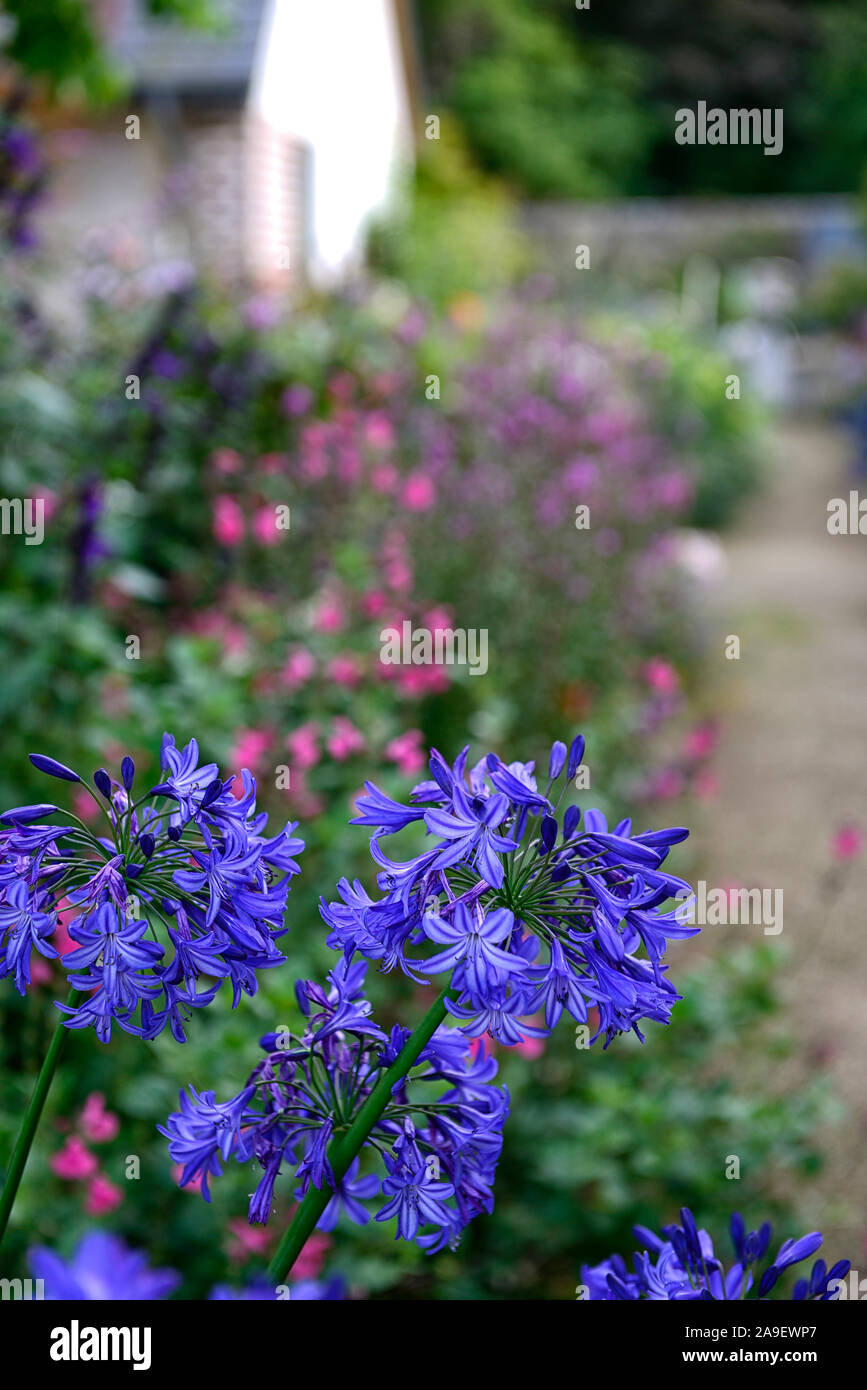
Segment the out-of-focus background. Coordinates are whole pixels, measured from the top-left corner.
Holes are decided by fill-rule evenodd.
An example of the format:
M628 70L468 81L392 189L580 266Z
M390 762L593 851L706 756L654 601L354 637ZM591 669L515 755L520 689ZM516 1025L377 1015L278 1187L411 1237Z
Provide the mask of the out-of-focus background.
M232 771L251 767L268 810L300 821L308 846L289 907L288 963L234 1013L223 999L193 1020L187 1045L75 1035L21 1192L12 1239L19 1259L34 1241L64 1250L97 1224L184 1273L183 1297L202 1297L219 1280L239 1284L274 1246L294 1200L284 1188L272 1228L247 1226L245 1170L217 1183L212 1206L178 1187L156 1126L187 1082L233 1095L250 1068L259 1034L294 1016L293 980L330 964L316 902L342 875L373 881L364 831L346 825L365 777L402 796L422 774L426 747L541 758L553 737L587 736L592 805L645 822L692 826L676 869L712 889L783 892L783 920L707 926L696 944L671 951L672 974L685 996L670 1027L586 1053L567 1029L499 1055L513 1098L493 1217L474 1221L459 1251L430 1259L378 1228L348 1228L307 1248L303 1273L340 1272L358 1298L569 1299L583 1262L633 1248L632 1223L670 1221L684 1203L718 1236L733 1209L778 1221L780 1237L820 1226L830 1258L865 1258L865 1220L864 695L867 674L863 535L829 533L829 502L866 486L867 212L867 16L861 3L654 0L581 9L561 0L6 0L0 7L0 297L0 493L44 501L44 542L0 537L0 805L45 795L26 753L38 750L89 770L131 754L152 767L165 728ZM52 1025L60 972L47 964L28 999L0 989L0 1145L5 1152ZM419 626L487 629L489 669L381 666L379 630L408 618ZM698 107L783 111L784 147L676 143L675 111ZM383 1023L412 1020L424 1000L394 976L372 982ZM290 530L274 531L277 504L290 507Z

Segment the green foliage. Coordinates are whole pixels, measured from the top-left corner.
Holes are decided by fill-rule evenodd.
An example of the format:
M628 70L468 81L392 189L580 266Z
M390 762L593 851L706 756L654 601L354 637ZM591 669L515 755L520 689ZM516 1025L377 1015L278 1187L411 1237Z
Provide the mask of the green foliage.
M586 45L555 16L513 0L436 0L421 7L435 77L442 78L437 90L463 124L482 167L515 183L532 196L569 196L580 190L585 196L605 196L619 190L642 158L648 127L637 102L643 64L640 54L606 42ZM441 55L444 41L454 60L446 71Z
M506 290L529 263L529 251L517 226L517 209L504 188L492 179L482 176L471 162L452 121L443 119L438 140L421 143L417 165L401 211L375 223L369 232L368 253L371 268L400 282L412 293L437 306L447 305L463 292L484 293Z
M3 0L3 16L13 27L4 51L24 76L42 81L50 91L63 99L82 100L98 105L117 99L123 89L123 78L111 53L106 50L96 20L99 7L87 0ZM155 16L201 27L214 25L216 13L211 0L148 0L148 7Z
M418 0L426 58L435 102L451 109L462 123L475 158L532 197L599 197L613 194L827 192L855 191L864 166L865 97L865 15L860 0L829 4L822 0L774 0L758 5L733 5L727 0L697 5L691 0L624 0L616 5L592 4L585 10L554 0ZM678 147L673 138L675 110L701 101L723 108L781 108L784 112L784 151L768 158L758 146Z

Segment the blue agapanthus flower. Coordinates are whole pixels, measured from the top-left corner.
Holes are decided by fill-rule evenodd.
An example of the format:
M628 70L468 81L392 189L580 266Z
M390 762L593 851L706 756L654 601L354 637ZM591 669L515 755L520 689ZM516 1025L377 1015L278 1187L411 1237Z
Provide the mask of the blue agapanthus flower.
M139 796L134 795L135 766L130 756L123 759L119 781L100 768L93 776L94 791L74 770L42 754L29 757L36 768L61 781L81 784L97 803L103 821L97 832L50 803L14 808L0 815L0 978L12 976L20 994L29 986L32 950L52 959L59 955L53 941L60 910L74 912L66 927L76 947L60 959L72 986L87 996L75 1008L58 1003L68 1028L93 1027L101 1041L108 1042L114 1021L127 1031L151 1040L167 1026L178 1041L185 1041L184 1025L192 1010L210 1003L224 979L231 982L235 1007L243 993L256 993L258 971L279 965L285 960L275 943L287 930L283 919L292 876L300 872L296 857L304 847L291 822L269 839L266 814L256 812L256 783L245 768L237 796L234 777L223 780L215 763L201 764L195 738L179 751L172 736L165 734L161 752L162 781Z
M685 923L683 907L667 909L669 900L690 898L690 886L663 867L671 847L688 836L682 827L634 833L629 819L610 829L601 812L560 805L585 752L580 735L569 748L560 741L551 748L546 789L540 791L532 762L505 764L492 753L468 769L466 748L451 767L435 750L430 759L431 779L415 786L405 807L368 782L353 823L371 827L371 853L380 870L377 881L383 896L371 898L360 882L339 882L340 901L320 904L331 948L342 950L348 963L359 955L387 970L397 967L419 982L435 977L453 991L447 1007L468 1036L489 1033L506 1045L551 1032L565 1010L580 1024L587 1023L590 1009L598 1010L598 1025L589 1042L633 1029L641 1039L640 1021L668 1022L677 995L661 963L669 940L695 935L700 928ZM395 862L385 854L383 839L420 821L433 844L408 860ZM544 1028L529 1024L526 1018L544 1010ZM559 801L550 799L565 770Z
M326 1279L315 1280L311 1279L297 1281L284 1287L276 1287L264 1278L258 1279L241 1289L224 1284L215 1286L208 1298L212 1301L278 1301L287 1299L292 1302L303 1301L341 1301L347 1299L346 1283L340 1275L334 1275Z
M430 1251L453 1244L475 1214L493 1209L493 1182L509 1105L508 1090L493 1085L497 1063L457 1029L441 1026L421 1053L408 1075L393 1088L388 1106L370 1132L361 1153L338 1183L328 1159L330 1141L346 1131L385 1070L392 1064L410 1034L398 1026L387 1035L374 1021L363 990L366 963L341 960L328 976L326 986L306 980L295 987L305 1025L299 1034L285 1029L260 1040L265 1053L236 1097L218 1104L212 1093L180 1095L180 1107L159 1130L168 1138L171 1158L182 1165L181 1186L201 1178L201 1194L209 1201L208 1181L228 1158L256 1163L263 1173L249 1204L250 1222L268 1223L278 1176L288 1172L299 1200L310 1187L331 1189L333 1194L317 1225L330 1232L339 1220L396 1222L397 1235Z
M131 1250L119 1237L100 1231L92 1231L83 1237L72 1257L67 1261L48 1248L35 1248L29 1253L30 1266L33 1277L44 1281L43 1297L47 1300L124 1300L155 1301L168 1297L180 1283L180 1277L175 1271L167 1269L157 1270L151 1269L144 1254Z
M660 1236L641 1226L633 1229L643 1249L634 1255L631 1273L622 1257L614 1256L593 1267L582 1266L579 1296L588 1300L631 1301L642 1299L656 1301L767 1299L786 1269L812 1256L823 1242L821 1232L812 1232L800 1238L784 1240L773 1259L766 1260L772 1236L771 1224L765 1222L758 1231L747 1231L741 1214L734 1213L729 1226L736 1262L727 1270L716 1256L711 1238L705 1230L699 1229L688 1207L681 1210L681 1224L663 1227ZM839 1295L838 1281L844 1278L850 1267L849 1261L840 1261L829 1269L821 1258L813 1264L809 1277L798 1279L791 1296L794 1300L835 1301Z

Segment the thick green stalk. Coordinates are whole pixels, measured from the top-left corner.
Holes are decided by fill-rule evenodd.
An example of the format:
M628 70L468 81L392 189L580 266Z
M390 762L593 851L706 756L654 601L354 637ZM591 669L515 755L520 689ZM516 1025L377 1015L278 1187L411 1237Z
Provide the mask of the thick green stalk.
M0 1246L3 1240L23 1173L42 1113L69 1031L60 1020L57 1026L32 1093L8 1168L0 1197ZM67 999L68 1006L75 1007L84 996L73 989Z
M328 1157L336 1182L340 1182L388 1104L394 1085L406 1076L422 1051L447 1015L446 999L456 997L448 990L444 990L425 1015L392 1064L384 1073L359 1111L346 1134L334 1139L328 1149ZM291 1221L269 1266L268 1276L276 1284L283 1282L288 1276L303 1247L333 1195L331 1188L326 1184L320 1189L311 1186Z

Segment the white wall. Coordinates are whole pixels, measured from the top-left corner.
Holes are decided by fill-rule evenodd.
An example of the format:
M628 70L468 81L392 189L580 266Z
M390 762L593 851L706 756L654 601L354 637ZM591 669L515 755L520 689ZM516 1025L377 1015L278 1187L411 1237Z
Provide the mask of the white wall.
M370 214L385 204L402 165L412 154L411 120L396 19L391 0L270 0L270 13L266 14L250 104L280 131L306 141L311 147L313 184L311 273L320 280L332 277L358 261L364 225Z

